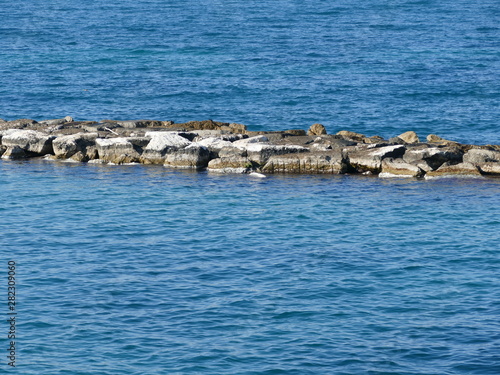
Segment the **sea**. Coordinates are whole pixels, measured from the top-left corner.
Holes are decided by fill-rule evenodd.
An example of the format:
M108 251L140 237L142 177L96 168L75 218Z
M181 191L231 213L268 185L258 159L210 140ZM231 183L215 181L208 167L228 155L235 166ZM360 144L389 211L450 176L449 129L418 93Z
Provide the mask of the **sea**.
M0 322L0 373L26 375L282 375L474 375L500 375L500 178L415 180L360 176L270 175L265 178L170 169L162 166L83 164L31 159L26 161L0 160ZM496 0L272 0L133 0L53 0L1 1L0 13L0 118L44 120L69 116L82 121L151 119L181 122L210 119L244 124L251 130L306 129L314 123L323 123L329 133L346 130L389 138L413 129L423 139L432 133L454 141L473 144L500 144L500 3Z

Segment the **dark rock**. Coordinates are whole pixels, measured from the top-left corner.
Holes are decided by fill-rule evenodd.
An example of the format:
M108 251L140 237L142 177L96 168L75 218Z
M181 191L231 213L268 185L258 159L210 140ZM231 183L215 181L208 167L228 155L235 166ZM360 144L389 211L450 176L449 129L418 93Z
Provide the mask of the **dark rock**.
M286 130L283 132L287 135L296 136L305 136L307 135L305 130L301 129L291 129L290 130Z
M24 149L18 146L7 146L1 157L3 159L9 159L13 160L20 159L28 158L33 156L34 155L28 152Z

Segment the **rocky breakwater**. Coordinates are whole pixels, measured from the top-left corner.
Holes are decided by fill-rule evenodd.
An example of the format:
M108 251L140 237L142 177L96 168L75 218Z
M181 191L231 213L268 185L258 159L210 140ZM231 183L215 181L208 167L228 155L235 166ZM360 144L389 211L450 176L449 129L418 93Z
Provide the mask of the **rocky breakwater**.
M106 120L98 121L74 121L70 116L63 119L38 121L27 119L8 121L0 120L0 154L3 159L21 159L39 157L56 160L69 160L77 162L116 164L140 163L145 164L159 164L176 168L206 169L211 172L222 173L244 173L257 172L265 174L285 173L296 174L352 174L375 175L387 178L392 177L423 178L500 176L500 146L463 144L443 139L433 134L428 135L423 143L415 132L409 131L389 139L343 130L329 135L321 124L313 124L307 131L299 129L270 132L251 132L242 124L217 122L212 120L177 123L170 121L144 120L124 121Z

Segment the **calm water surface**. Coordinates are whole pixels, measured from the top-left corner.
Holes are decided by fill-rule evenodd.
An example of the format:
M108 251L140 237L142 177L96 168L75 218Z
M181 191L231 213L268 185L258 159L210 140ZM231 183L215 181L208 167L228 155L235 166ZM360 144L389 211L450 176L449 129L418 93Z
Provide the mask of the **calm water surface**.
M13 259L18 263L19 289L19 371L25 374L420 374L497 374L500 370L500 297L498 244L500 239L500 179L471 180L389 181L367 177L341 176L274 176L264 179L176 171L161 167L84 165L41 161L1 162L0 171L2 262Z

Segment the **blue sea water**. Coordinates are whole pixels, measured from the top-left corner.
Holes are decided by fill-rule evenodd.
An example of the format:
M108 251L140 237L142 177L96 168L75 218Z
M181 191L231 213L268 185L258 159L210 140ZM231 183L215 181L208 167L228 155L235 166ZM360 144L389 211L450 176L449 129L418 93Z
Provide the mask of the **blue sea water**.
M0 281L7 290L7 260L17 262L17 370L7 366L7 323L2 324L0 372L31 375L256 374L402 374L500 374L500 179L386 180L362 176L271 176L265 179L173 170L159 166L106 166L30 160L0 162ZM500 3L490 0L294 1L171 1L33 0L22 2L4 0L0 7L0 118L48 119L70 115L79 120L144 118L181 121L211 119L246 124L250 130L304 129L318 121L331 133L344 129L389 137L414 129L422 138L431 132L460 142L499 144L500 52ZM7 316L6 292L0 314Z
M0 117L9 120L22 117L41 119L71 116L78 120L127 119L150 118L180 122L207 119L244 123L252 130L307 129L312 123L321 122L331 133L345 129L388 138L413 129L424 138L430 132L464 143L500 143L498 120L500 116L500 6L497 0L373 0L369 1L281 0L272 1L210 0L121 0L112 2L101 0L35 0L23 1L3 0L0 12Z
M0 167L2 262L5 285L7 260L17 261L18 285L18 370L21 374L105 374L465 374L500 374L500 256L498 246L500 239L500 179L469 180L391 181L361 176L272 176L263 180L244 175L224 175L179 171L158 166L104 166L43 161L1 162Z

